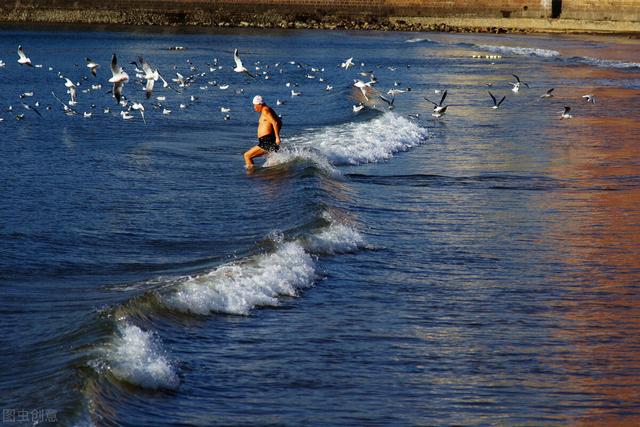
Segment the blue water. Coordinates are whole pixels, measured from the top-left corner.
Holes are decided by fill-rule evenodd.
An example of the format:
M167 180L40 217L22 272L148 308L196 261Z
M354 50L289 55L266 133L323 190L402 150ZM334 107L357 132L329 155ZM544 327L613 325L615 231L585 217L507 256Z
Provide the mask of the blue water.
M624 37L471 35L360 32L231 30L217 33L42 28L0 31L0 176L0 401L4 423L80 425L481 425L640 424L640 305L640 164L638 154L640 95L640 48ZM255 143L257 116L250 103L258 93L283 117L283 149L252 175L245 171L241 154ZM130 77L123 95L145 106L145 122L135 109L127 121L109 91L110 63L113 52ZM157 85L149 101L131 63L142 54L179 92ZM69 98L61 74L78 84L77 115L66 115L52 93L66 103ZM366 70L378 78L365 99L353 83ZM425 97L437 101L446 89L447 114L436 120ZM235 47L256 79L232 72ZM22 45L35 68L18 65L17 46ZM398 88L392 111L377 95ZM193 78L188 88L171 81L177 72ZM95 78L84 65L86 56L101 64ZM512 93L513 73L531 86ZM507 100L494 111L488 90ZM559 120L563 105L572 106L573 119ZM339 65L351 56L356 66L345 70ZM587 104L581 95L594 93L598 103ZM554 98L539 98L553 86Z

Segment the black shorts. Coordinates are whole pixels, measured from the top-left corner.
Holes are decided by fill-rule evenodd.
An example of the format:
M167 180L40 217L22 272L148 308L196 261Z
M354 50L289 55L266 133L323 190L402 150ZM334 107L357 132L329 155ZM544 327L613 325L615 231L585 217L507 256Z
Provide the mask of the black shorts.
M258 147L259 147L266 151L271 152L276 152L279 150L279 146L276 142L276 138L274 134L267 134L257 139L259 140Z

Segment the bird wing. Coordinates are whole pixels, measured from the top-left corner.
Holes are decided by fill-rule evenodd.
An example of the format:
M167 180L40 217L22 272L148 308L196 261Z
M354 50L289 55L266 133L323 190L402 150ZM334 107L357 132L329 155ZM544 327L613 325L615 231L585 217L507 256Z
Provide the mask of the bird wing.
M148 79L146 83L145 89L146 93L146 98L148 99L151 97L155 81L153 80L155 79Z
M494 95L489 91L490 92L488 92L492 99L495 107L496 105L497 107L497 101Z
M111 65L111 69L113 76L115 76L123 69L120 67L118 67L116 54L114 53L112 57Z
M234 60L237 68L244 68L241 60L239 56L238 49L235 49L234 52Z
M20 47L19 45L18 50L18 54L20 58L20 59L25 60L27 59L26 55L21 45Z
M444 91L439 104L438 105L438 106L442 106L443 103L447 95L447 90Z
M499 107L501 104L506 98L506 96L503 96L502 98L496 105Z
M138 56L138 60L145 74L145 78L148 78L154 74L152 69L148 62L145 61L142 56Z

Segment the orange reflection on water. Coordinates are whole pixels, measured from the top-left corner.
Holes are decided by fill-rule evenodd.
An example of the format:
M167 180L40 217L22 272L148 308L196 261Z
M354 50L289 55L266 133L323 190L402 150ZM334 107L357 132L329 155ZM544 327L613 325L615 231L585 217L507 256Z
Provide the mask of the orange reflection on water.
M635 118L628 114L615 115L615 108L639 102L639 91L607 88L601 103L595 106L581 106L572 122L550 127L550 140L558 141L549 174L567 185L565 190L548 194L542 203L558 212L545 238L557 241L557 252L570 270L557 282L569 284L570 296L560 301L551 315L559 326L554 337L567 345L562 356L557 356L549 363L558 367L567 374L566 391L585 396L584 410L571 422L575 425L640 425L640 306L636 286L640 284L640 150L639 142L640 126ZM630 78L634 75L621 76L618 72L597 70L598 75L610 78Z

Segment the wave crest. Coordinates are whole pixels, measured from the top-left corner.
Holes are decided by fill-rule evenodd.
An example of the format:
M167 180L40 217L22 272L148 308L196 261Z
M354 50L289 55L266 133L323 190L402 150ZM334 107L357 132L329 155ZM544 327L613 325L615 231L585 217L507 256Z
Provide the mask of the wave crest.
M154 390L161 389L175 390L179 384L179 378L173 365L168 359L163 350L159 339L151 332L145 331L134 325L124 323L118 325L118 334L107 346L104 351L105 364L107 369L119 380L145 388Z
M390 159L396 152L405 151L422 143L428 136L427 129L394 113L385 113L380 117L366 122L348 123L337 126L319 130L310 130L307 134L295 136L290 139L291 143L303 147L311 147L324 155L334 165L354 165L379 162Z

